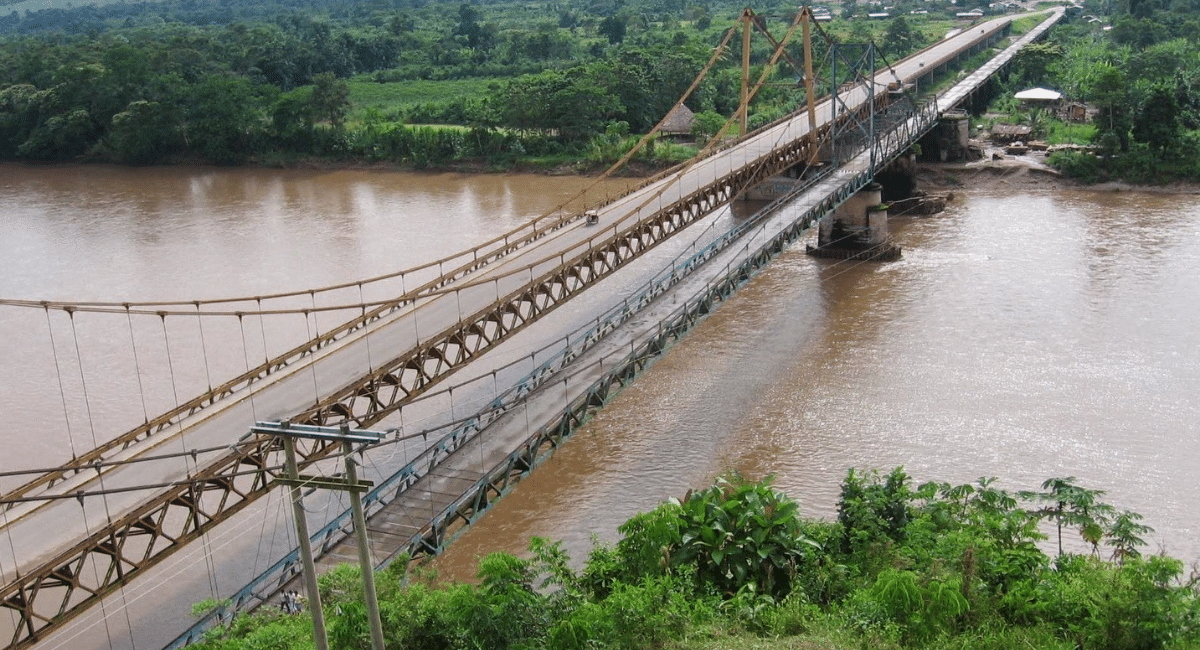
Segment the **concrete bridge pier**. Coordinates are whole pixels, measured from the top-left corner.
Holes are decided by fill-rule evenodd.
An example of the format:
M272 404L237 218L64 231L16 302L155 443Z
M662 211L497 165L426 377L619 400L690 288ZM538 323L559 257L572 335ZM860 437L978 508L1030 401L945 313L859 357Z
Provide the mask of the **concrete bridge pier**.
M969 125L970 116L964 111L946 111L940 118L936 127L920 139L919 143L922 151L921 159L933 162L962 161L968 159Z
M914 198L922 195L917 188L917 156L910 152L897 158L875 174L874 179L875 183L881 186L881 202L890 204Z
M829 164L826 158L821 161L812 163L801 163L787 169L751 187L739 195L738 200L768 202L791 194L815 177L827 171Z
M892 243L888 229L888 206L882 202L883 185L872 183L845 201L830 214L819 220L818 243L816 247L808 246L807 252L812 255L825 258L882 261L899 259L901 252L900 248Z

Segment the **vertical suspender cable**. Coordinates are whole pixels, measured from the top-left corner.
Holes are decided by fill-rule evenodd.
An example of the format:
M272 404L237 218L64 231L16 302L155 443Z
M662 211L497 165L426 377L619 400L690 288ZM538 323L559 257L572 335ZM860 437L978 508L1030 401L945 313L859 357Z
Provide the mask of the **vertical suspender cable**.
M131 347L135 364L135 370L144 417L144 423L149 424L148 410L143 384L140 371L140 364L137 351L130 310L130 305L127 303L125 307L130 336Z
M264 363L268 364L266 371L268 374L270 371L269 365L270 361L270 356L265 334L265 318L261 302L262 298L256 298L258 314L258 318L260 322L260 336L263 347L264 355Z
M238 322L242 340L244 360L247 374L250 370L249 355L244 323L244 316L240 311L236 315ZM249 400L252 412L252 418L257 420L256 410L254 400L254 386L255 378L251 377L248 381L247 388L249 392Z
M67 430L72 457L73 461L77 457L70 420L67 402L65 396L65 392L60 361L57 354L57 350L48 308L44 306L50 342L53 354L63 411L65 425Z
M66 309L70 322L73 341L80 373L81 388L88 424L92 439L93 447L98 447L94 424L91 413L81 352L79 347L77 331L72 309ZM122 602L122 609L125 615L131 644L136 648L133 636L133 627L129 615L124 589L122 584L120 591ZM112 519L108 504L108 495L104 494L101 501L104 505L106 521L111 525ZM107 622L107 615L101 598L102 612L105 622L106 635L111 649L112 645L112 637ZM99 566L92 562L94 575L97 585L103 584L99 574ZM97 467L97 476L102 492L105 488L103 473ZM86 512L82 513L88 537L92 537L87 519ZM114 555L110 560L115 564L121 560ZM80 500L81 509L85 503Z
M316 327L316 315L315 311L311 312L307 309L303 311L305 317L306 331L306 336L310 342L320 337L319 331L314 336L313 332ZM320 393L316 369L315 359L309 366L311 370L311 376L313 381L314 395L314 404L320 403ZM313 313L313 324L310 328L309 319L309 313Z
M203 327L203 320L200 311L200 302L195 300L195 304L197 311L197 321L199 330L202 352L205 368L207 387L211 399L212 391L212 382L209 361L207 357L206 342Z
M365 319L365 311L366 303L364 297L361 281L358 284L361 314L364 320L363 326L365 331L364 334L368 363L368 370L373 373L374 368L371 351L369 330L367 330L368 326Z
M315 303L315 295L310 291L310 302L312 309L313 320L311 333L309 333L309 341L315 341L319 340L321 336L318 319L319 312ZM314 362L309 364L313 380L314 392L314 404L319 403L321 398L316 367L318 363ZM306 330L307 328L307 314L306 316Z
M166 313L161 310L158 314L162 327L168 369L173 398L173 407L178 408L179 402L170 344L167 330L165 322ZM180 443L181 451L186 452L187 450L185 435L183 429L183 423L180 419ZM192 475L192 468L188 467L186 455L182 456L184 460L185 468L188 468L187 475L190 479Z

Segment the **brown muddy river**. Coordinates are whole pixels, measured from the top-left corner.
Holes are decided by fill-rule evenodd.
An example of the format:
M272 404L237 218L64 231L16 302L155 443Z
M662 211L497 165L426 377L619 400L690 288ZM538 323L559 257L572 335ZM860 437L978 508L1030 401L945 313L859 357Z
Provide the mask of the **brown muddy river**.
M532 535L564 540L576 559L585 556L593 536L611 543L622 521L733 469L755 477L769 475L812 516L834 517L840 481L848 468L904 468L918 481L968 482L994 475L1005 489L1037 489L1046 478L1074 476L1085 486L1107 490L1111 504L1141 513L1157 531L1147 539L1151 547L1191 561L1199 558L1200 382L1200 197L1082 192L968 192L937 217L894 220L893 232L904 249L904 260L890 264L832 263L790 250L700 326L453 545L437 565L444 577L470 579L477 557L497 548L519 553Z
M1075 476L1085 486L1108 490L1107 501L1141 513L1155 530L1149 544L1189 561L1200 558L1200 489L1200 197L1134 193L981 190L962 193L941 216L895 220L892 227L905 258L889 264L831 263L790 250L681 342L453 545L438 565L444 577L470 578L478 555L497 549L520 551L532 535L565 540L572 555L583 558L594 537L611 542L621 521L732 469L754 476L770 474L811 516L833 516L840 481L849 467L904 468L917 480L964 482L995 475L1006 489L1036 489L1045 478ZM332 284L404 268L466 248L550 209L588 183L587 179L371 172L0 166L0 298L139 301L258 294ZM128 362L102 352L132 336L119 320L48 320L41 309L0 307L1 472L49 466L176 398L163 388L143 406ZM231 360L211 351L210 367L175 367L181 384L240 369L240 348ZM123 647L131 624L139 647L151 645L166 632L110 615L114 646ZM154 329L137 330L141 373L152 374ZM620 190L612 184L591 190L593 197Z

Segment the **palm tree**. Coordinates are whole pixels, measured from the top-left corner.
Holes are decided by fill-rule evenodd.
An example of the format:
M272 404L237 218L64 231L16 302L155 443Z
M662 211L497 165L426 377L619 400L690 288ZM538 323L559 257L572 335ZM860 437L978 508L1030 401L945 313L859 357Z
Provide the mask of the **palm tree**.
M1140 514L1129 511L1124 511L1114 517L1106 533L1107 540L1113 547L1112 559L1122 565L1126 559L1141 557L1137 547L1142 546L1146 543L1140 536L1155 531L1149 526L1139 523L1143 518Z
M1058 540L1058 555L1063 556L1062 529L1064 524L1078 526L1083 539L1090 544L1095 555L1099 555L1099 545L1104 533L1103 524L1107 523L1110 515L1114 510L1112 506L1097 501L1106 491L1086 489L1075 484L1076 477L1047 479L1041 486L1043 492L1021 492L1020 497L1047 505L1032 512L1035 517L1042 518L1052 517L1056 523Z

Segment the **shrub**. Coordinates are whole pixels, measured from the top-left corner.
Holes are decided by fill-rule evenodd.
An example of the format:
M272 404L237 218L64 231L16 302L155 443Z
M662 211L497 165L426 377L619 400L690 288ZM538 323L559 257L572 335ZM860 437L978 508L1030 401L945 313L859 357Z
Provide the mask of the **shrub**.
M797 504L771 487L771 478L756 484L735 476L719 479L716 485L694 493L679 506L680 542L670 559L672 566L695 566L697 580L730 598L748 584L758 593L780 600L789 593L799 564L820 549L820 545L804 536L801 530Z
M1068 176L1086 183L1097 183L1104 179L1104 175L1100 161L1095 155L1089 152L1075 151L1058 151L1051 154L1047 160L1048 164Z
M1057 562L1057 570L1044 573L1041 579L1018 595L1028 603L1022 612L1050 624L1064 638L1084 649L1137 650L1193 646L1200 642L1200 604L1194 582L1182 586L1174 584L1182 573L1182 563L1174 559L1158 556L1142 559L1132 558L1118 566L1088 556L1066 555Z
M884 559L881 549L890 547L903 539L905 528L910 518L909 501L912 496L908 475L898 466L882 480L876 470L862 475L851 468L842 484L838 510L838 521L843 527L842 551L847 554L867 554Z

